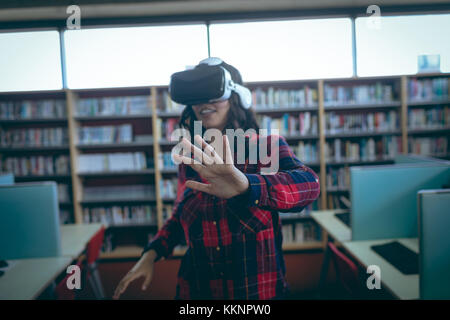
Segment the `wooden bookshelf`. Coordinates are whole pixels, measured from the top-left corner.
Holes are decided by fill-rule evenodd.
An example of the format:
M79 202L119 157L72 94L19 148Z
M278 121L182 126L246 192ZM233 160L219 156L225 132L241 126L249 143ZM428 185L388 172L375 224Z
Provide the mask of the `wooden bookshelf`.
M52 127L59 126L68 128L69 146L31 147L0 147L0 159L12 156L31 156L42 153L57 154L68 154L70 158L70 175L16 176L16 182L53 180L71 183L72 200L62 205L68 207L73 206L74 222L83 224L83 206L96 206L96 201L83 200L83 186L116 183L125 179L139 179L155 185L155 199L127 200L131 202L150 202L156 207L157 227L161 228L163 224L163 205L173 204L174 198L163 198L159 186L162 179L172 177L178 173L176 168L161 168L158 160L162 151L168 150L177 143L156 136L159 121L179 117L180 111L164 111L161 107L161 93L167 90L167 86L151 87L117 88L78 90L65 89L52 91L0 93L0 101L17 101L39 99L65 99L67 108L67 117L62 118L10 119L0 119L0 128L4 129L36 126L43 127L47 124ZM321 185L321 195L319 203L321 209L327 209L328 196L348 193L348 188L329 187L327 183L327 169L356 165L373 165L393 163L393 158L379 157L373 160L341 161L327 161L325 153L325 144L336 139L347 139L356 141L361 138L381 139L387 136L400 136L403 153L408 153L408 139L412 137L431 136L448 136L450 127L412 129L408 128L408 112L410 108L432 108L436 106L444 107L450 104L450 98L419 100L409 100L408 89L410 80L414 78L421 79L444 77L448 78L450 74L421 74L400 76L291 81L255 82L246 84L250 89L261 88L265 90L271 87L295 90L307 86L317 90L317 103L305 107L281 105L276 108L255 108L256 115L275 117L280 117L286 113L296 116L306 111L318 117L318 135L285 135L287 142L294 147L301 141L317 143L318 161L311 163L304 161L306 165L317 168ZM331 134L325 131L325 117L328 112L351 114L360 114L366 111L375 112L387 112L394 111L398 113L400 124L397 130L374 132L342 132ZM148 157L153 157L153 167L143 170L115 172L78 173L77 159L80 154L87 153L128 152L144 151ZM109 144L84 145L78 143L78 130L81 126L110 125L143 123L140 130L153 134L153 141ZM149 110L143 114L80 116L76 114L76 107L79 99L128 96L148 96ZM376 83L392 84L395 92L392 101L376 103L330 103L324 100L326 86L349 86ZM103 258L140 257L142 247L123 246L110 253L102 254ZM291 251L324 247L321 241L316 243L294 244L285 244L284 250ZM450 157L450 149L447 152L429 156Z

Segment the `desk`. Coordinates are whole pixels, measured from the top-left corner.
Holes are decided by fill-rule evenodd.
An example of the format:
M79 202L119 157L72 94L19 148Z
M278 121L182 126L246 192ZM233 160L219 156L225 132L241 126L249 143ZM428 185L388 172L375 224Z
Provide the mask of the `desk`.
M46 288L51 284L60 273L64 271L71 261L71 257L52 257L48 258L39 258L12 260L15 264L11 269L6 271L4 275L0 279L0 300L8 299L9 300L27 300L37 298L42 292Z
M339 243L345 242L351 240L351 229L346 225L338 218L335 215L335 213L343 212L345 210L325 210L321 211L315 211L311 213L312 218L320 225L322 229L326 231L327 235L330 235L335 241Z
M80 256L83 252L87 244L90 240L100 229L102 225L101 223L97 223L93 224L77 224L65 225L61 226L61 239L62 255L75 259Z
M405 238L403 239L385 239L379 240L357 241L346 242L342 243L343 247L347 250L349 254L365 267L372 265L376 265L380 267L382 285L395 296L400 299L419 299L419 275L405 275L398 270L375 252L371 248L370 246L384 244L393 241L397 241L415 252L419 252L418 238Z

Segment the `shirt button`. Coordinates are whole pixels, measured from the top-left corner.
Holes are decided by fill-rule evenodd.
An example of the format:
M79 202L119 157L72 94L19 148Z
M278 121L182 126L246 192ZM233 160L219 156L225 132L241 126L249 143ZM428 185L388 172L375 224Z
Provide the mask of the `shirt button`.
M218 245L216 248L217 251L220 251L220 247Z
M259 202L258 198L256 201L255 199L255 204L258 204Z
M216 221L213 221L213 224L216 225L217 224Z

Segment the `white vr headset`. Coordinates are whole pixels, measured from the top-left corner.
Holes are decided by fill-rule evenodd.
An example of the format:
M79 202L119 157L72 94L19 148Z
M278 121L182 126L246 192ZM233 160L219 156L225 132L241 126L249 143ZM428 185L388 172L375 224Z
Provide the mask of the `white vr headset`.
M174 73L171 77L169 88L169 92L173 101L186 105L193 105L223 101L229 99L233 91L238 94L242 106L247 109L252 105L252 96L249 89L241 85L236 83L232 80L230 72L220 65L224 62L218 58L211 57L203 60L193 69Z

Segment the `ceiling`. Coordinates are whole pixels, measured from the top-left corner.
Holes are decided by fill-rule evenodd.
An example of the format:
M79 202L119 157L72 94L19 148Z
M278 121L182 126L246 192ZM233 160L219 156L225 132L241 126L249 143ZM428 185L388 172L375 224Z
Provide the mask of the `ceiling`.
M80 6L82 19L125 17L133 18L140 17L174 16L193 15L210 15L257 12L285 12L294 11L299 13L304 12L318 12L322 10L330 12L343 12L352 8L353 12L357 10L364 14L367 6L374 4L374 0L153 0L147 1L139 0L29 0L2 0L0 4L0 22L21 21L60 20L68 17L66 10L68 5L75 4ZM393 7L407 9L421 6L425 9L434 6L438 8L450 6L450 0L377 0L376 4L380 6L382 15L384 10Z

